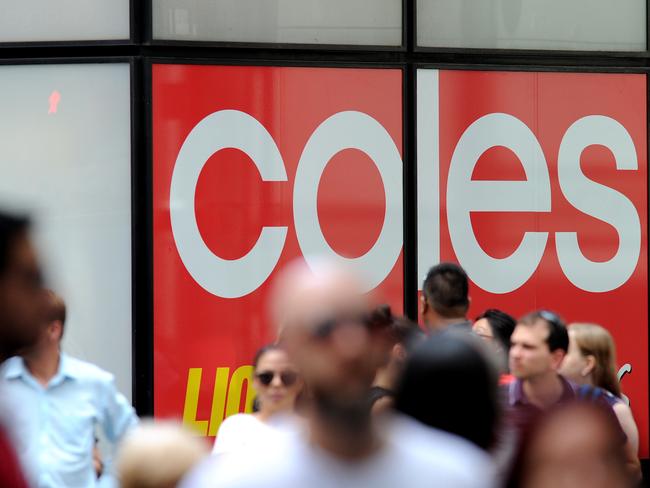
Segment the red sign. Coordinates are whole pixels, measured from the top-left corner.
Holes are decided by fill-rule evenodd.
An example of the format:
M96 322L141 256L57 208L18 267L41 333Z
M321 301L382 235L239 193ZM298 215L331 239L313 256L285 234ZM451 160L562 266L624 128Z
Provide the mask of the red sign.
M540 308L555 310L568 321L595 322L608 328L616 340L619 364L627 371L620 384L629 398L641 436L640 456L648 457L648 314L647 209L648 201L646 92L646 75L446 71L422 70L418 74L418 214L420 277L436 261L457 261L465 268L473 283L471 314L475 315L490 307L500 308L515 316Z
M402 70L153 65L154 314L154 411L156 416L183 416L185 423L205 434L214 435L224 416L250 407L252 396L247 386L252 370L250 364L256 349L275 339L273 326L267 322L266 301L274 274L288 261L302 256L309 263L313 257L326 255L354 266L365 279L368 291L374 289L400 313L403 299L402 234Z

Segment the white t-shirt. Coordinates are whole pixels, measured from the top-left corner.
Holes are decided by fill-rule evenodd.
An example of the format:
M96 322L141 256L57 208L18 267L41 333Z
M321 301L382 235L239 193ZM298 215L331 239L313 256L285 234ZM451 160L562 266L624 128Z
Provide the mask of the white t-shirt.
M233 453L242 450L246 451L251 449L258 445L268 442L275 434L275 428L270 424L265 423L259 420L255 415L249 414L236 414L225 419L219 428L213 449L213 454Z
M374 455L360 462L347 462L337 458L308 442L306 435L278 436L275 443L268 443L245 453L234 454L213 459L201 465L181 484L181 488L250 488L263 486L269 488L357 488L361 487L380 488L414 488L437 487L460 488L488 488L494 486L494 474L492 465L487 454L463 439L429 428L410 420L395 418L386 429L384 446Z

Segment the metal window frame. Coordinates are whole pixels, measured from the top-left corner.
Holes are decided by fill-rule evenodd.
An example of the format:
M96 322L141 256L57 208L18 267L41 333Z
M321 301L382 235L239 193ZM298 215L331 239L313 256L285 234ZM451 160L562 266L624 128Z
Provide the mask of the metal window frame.
M142 313L142 307L138 300L143 294L141 290L142 284L146 284L142 277L142 236L140 232L141 224L141 211L135 199L141 195L140 189L142 180L136 161L141 160L141 151L145 148L140 142L142 135L142 124L138 124L140 109L138 103L141 84L138 79L137 60L132 57L117 57L67 57L45 58L24 58L0 59L0 66L42 66L49 65L53 66L76 65L116 64L129 65L130 105L130 165L131 223L130 227L131 247L131 316L133 337L135 337L137 324L141 323ZM136 357L135 343L132 337L131 363L132 369L132 397L135 401L137 389L143 384L136 381L136 376L138 369L143 364L141 358Z
M138 287L141 291L140 304L147 303L149 309L139 311L147 317L141 327L139 337L135 337L134 350L144 349L137 361L138 374L136 379L142 381L142 388L134 388L134 398L138 398L138 410L150 415L154 414L153 336L154 328L153 293L155 285L154 281L152 252L153 246L153 193L151 185L154 165L153 154L154 150L153 129L153 93L152 76L153 66L163 64L189 66L234 66L251 67L334 68L353 69L400 70L402 75L402 156L404 163L402 177L403 194L406 195L408 180L415 166L408 164L410 151L406 140L409 124L405 116L407 99L406 76L407 67L400 63L361 63L350 61L327 61L286 59L281 61L258 59L236 59L222 60L199 58L163 58L147 58L143 63L143 77L146 81L145 85L146 153L146 171L147 177L146 202L140 201L140 213L146 220L146 236L142 236L142 242L148 242L147 279ZM407 237L407 218L409 209L403 205L403 224L402 231L405 244L403 250L404 261L403 266L403 298L413 294L407 292L407 284L412 282L406 262L406 245L407 239L412 247L416 242ZM418 311L411 306L410 315ZM145 277L141 273L140 280ZM407 304L404 303L405 314Z
M145 22L145 44L159 46L175 46L193 48L238 49L270 49L285 50L351 52L366 52L370 51L379 52L407 52L407 39L408 7L412 0L401 0L402 6L402 13L401 26L402 32L400 45L339 44L293 43L253 42L219 41L156 39L153 34L153 0L142 0L148 7L148 17Z
M419 53L458 54L472 53L478 55L484 54L485 55L498 54L506 56L528 57L544 56L551 52L555 56L563 57L626 58L650 58L650 2L646 1L646 43L645 50L641 51L604 51L582 50L561 50L527 49L470 48L435 46L420 46L417 41L417 4L418 0L412 0L412 28L410 31L413 48L413 52Z
M593 73L642 74L646 76L646 142L650 144L650 66L598 66L586 65L578 66L558 64L554 65L518 64L485 64L451 63L447 62L441 63L424 61L413 63L410 67L413 79L410 87L413 93L410 97L414 111L411 116L413 122L417 121L417 70L424 69L456 70L467 71L474 70L478 71L538 73L542 72L565 73ZM644 481L650 479L650 458L640 458ZM650 210L650 171L647 176L646 183L648 189L645 209ZM410 189L417 200L417 173ZM415 142L410 152L417 166L417 143ZM411 215L411 225L417 230L417 215ZM646 261L646 276L650 276L650 263ZM650 333L648 339L648 359L650 362ZM646 221L647 228L650 228L650 212ZM417 258L417 232L416 233L416 245L415 254ZM417 265L414 271L417 280ZM649 388L644 394L649 395ZM646 145L649 150L650 145Z
M3 50L34 48L59 48L88 47L86 48L113 46L125 46L132 45L139 41L141 28L140 27L142 10L141 7L141 0L129 0L129 37L122 39L107 39L85 40L74 40L76 39L53 41L33 41L21 42L23 41L0 42L0 58L3 57Z

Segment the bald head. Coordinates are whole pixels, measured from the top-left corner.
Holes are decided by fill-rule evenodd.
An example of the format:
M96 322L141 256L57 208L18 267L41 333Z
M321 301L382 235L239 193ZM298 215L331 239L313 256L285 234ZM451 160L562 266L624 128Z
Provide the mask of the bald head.
M292 360L299 370L316 402L328 405L330 410L333 404L360 407L366 405L367 393L378 367L386 361L385 334L372 326L367 319L368 306L361 282L349 271L331 263L323 262L310 268L302 262L294 262L285 269L277 280L272 304L273 318L279 329L279 337Z
M277 280L272 301L272 310L273 320L280 332L288 328L300 327L310 329L314 327L319 323L332 317L345 315L350 316L359 315L367 310L367 302L362 290L362 284L349 270L326 261L322 261L315 266L310 267L302 261L294 261L283 270Z

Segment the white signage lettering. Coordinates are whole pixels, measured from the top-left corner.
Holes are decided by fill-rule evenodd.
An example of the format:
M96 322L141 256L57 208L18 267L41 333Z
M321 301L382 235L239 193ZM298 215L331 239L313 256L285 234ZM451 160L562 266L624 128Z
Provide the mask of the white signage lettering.
M511 292L525 284L536 271L544 254L549 232L524 232L516 251L504 258L495 258L482 249L472 227L471 212L552 212L551 187L547 162L540 144L532 130L516 117L503 113L491 113L476 120L463 132L452 154L446 186L446 205L449 236L458 260L474 283L488 292L502 294ZM611 225L618 233L619 243L615 256L603 263L589 260L579 248L577 232L555 232L556 250L560 266L569 281L582 290L597 293L614 290L628 281L637 266L641 249L641 226L638 213L632 202L620 192L586 177L580 166L580 156L587 147L594 145L604 146L612 152L618 170L638 170L638 158L632 138L624 126L610 117L591 115L580 119L569 127L563 137L558 154L558 170L560 190L569 203L585 214ZM420 287L428 269L440 260L439 195L439 152L440 123L438 119L438 78L434 70L419 70L418 78L418 139L418 271ZM496 181L472 180L473 171L480 157L489 149L497 146L506 147L517 156L526 176L525 181Z
M356 269L365 280L366 290L371 290L381 283L394 267L402 248L402 163L399 151L385 128L369 115L360 112L346 111L331 116L318 127L307 142L299 162L295 180L293 201L295 226L299 244L309 265L316 256L324 256L344 262ZM288 227L264 227L254 247L247 255L235 260L226 260L216 255L207 247L200 234L194 208L195 193L200 173L207 160L217 151L227 148L236 148L246 153L257 166L264 181L288 181L283 159L275 142L267 130L252 116L236 110L223 110L212 114L200 121L187 137L179 153L173 172L170 195L170 210L173 235L182 261L194 280L208 292L224 298L237 298L253 292L266 281L277 265L285 244ZM385 192L386 208L382 229L376 242L365 255L355 258L346 258L337 254L328 244L322 232L317 211L318 185L327 164L336 153L351 147L364 152L373 160L381 176Z

